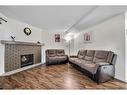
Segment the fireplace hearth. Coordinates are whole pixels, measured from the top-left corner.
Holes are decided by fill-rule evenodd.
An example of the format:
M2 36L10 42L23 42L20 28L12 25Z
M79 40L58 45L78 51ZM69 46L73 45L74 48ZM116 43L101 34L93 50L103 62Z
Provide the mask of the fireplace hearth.
M27 54L25 55L21 55L21 67L29 66L30 65L34 64L33 61L33 56L35 55L31 54Z

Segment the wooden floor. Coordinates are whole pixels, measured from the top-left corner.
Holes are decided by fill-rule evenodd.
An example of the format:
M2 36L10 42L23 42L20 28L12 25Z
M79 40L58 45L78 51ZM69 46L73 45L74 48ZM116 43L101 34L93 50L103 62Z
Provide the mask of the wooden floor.
M57 65L49 66L47 67L43 65L38 67L34 68L24 71L15 74L7 77L5 77L4 82L4 89L125 89L127 88L127 84L124 83L117 80L114 80L104 83L98 85L98 84L74 68L69 65L63 64L65 65Z

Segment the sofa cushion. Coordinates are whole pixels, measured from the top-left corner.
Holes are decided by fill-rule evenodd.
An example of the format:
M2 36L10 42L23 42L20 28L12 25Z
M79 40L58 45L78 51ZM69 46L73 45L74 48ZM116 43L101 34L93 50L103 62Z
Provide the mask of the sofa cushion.
M92 61L93 59L92 55L91 57L87 56L86 55L84 59L87 61Z
M62 61L67 60L67 56L58 56L55 58L59 61Z
M97 62L99 63L95 63L100 66L106 65L110 65L110 63L104 62Z
M57 63L57 58L55 57L48 57L48 63Z
M86 61L82 59L77 58L79 59L77 59L72 63L75 64L79 66L82 64L86 64L84 62Z
M86 50L79 50L77 57L81 59L85 56Z
M52 49L51 50L47 50L47 52L46 50L47 56L51 57L56 56L56 50Z
M93 62L97 63L100 62L106 62L106 59L102 59L94 57Z
M81 68L82 68L88 71L93 74L95 74L96 73L99 66L100 65L97 65L93 63L89 64L85 64L81 63L82 64L79 64Z
M113 57L114 53L110 51L109 52L107 59L107 62L110 63L112 62Z
M86 61L92 61L94 56L95 51L93 50L87 50L86 54L84 58Z
M66 54L65 53L64 50L57 50L57 54L58 56L62 56Z
M95 51L95 53L94 57L93 62L97 63L98 62L107 62L107 58L108 58L109 51Z
M52 57L48 57L49 60L56 60L57 59L56 55L54 58L54 56Z
M106 51L95 51L95 57L102 59L107 59L108 53L110 52Z
M79 58L69 58L69 60L71 63L75 63L75 61Z
M65 56L56 56L56 58L61 59L65 59L67 57Z
M90 64L94 62L92 61L91 61L85 60L84 63L86 64Z
M94 56L95 51L93 50L87 50L86 56L91 56L89 57Z
M79 64L81 63L85 63L85 60L81 59L76 59L75 62Z

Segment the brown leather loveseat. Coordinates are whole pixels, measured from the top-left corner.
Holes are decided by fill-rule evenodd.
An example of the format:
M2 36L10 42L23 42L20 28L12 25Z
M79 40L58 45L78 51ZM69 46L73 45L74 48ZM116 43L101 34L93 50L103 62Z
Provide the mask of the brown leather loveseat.
M90 77L94 80L99 83L107 81L113 78L114 78L115 70L115 66L116 54L114 54L114 53L110 51L98 50L79 50L78 54L76 55L78 56L70 56L69 61L70 64L75 67L79 70L83 72L85 74Z
M49 49L47 50L46 51L46 65L59 64L67 63L68 61L68 57L69 56L65 55L65 51L62 49Z

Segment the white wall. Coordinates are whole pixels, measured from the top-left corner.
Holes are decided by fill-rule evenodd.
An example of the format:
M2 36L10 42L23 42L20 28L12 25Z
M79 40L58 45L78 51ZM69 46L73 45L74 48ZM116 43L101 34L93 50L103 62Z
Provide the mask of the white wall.
M0 76L3 72L4 74L4 45L0 44ZM3 39L4 39L4 30L3 29L4 25L2 24L0 24L0 40ZM2 14L0 12L0 17L3 17L7 19L7 17L6 17Z
M14 35L16 36L15 40L18 41L36 42L38 41L42 42L41 37L42 39L42 34L41 36L42 30L38 28L37 28L21 22L17 21L13 19L9 19L8 17L7 23L3 23L2 30L3 34L3 38L1 39L6 40L11 40L11 37L9 36ZM31 35L27 36L23 31L23 30L25 27L29 27L30 28L32 32Z
M27 24L13 19L5 17L4 15L0 13L0 17L6 18L7 19L7 23L3 22L3 24L0 24L0 40L11 40L10 36L13 35L17 36L16 37L16 41L32 42L36 42L38 41L42 42L42 30L40 29ZM4 73L4 45L0 44L0 74ZM23 30L25 27L29 27L32 31L31 35L28 36L24 34L26 33L23 32Z
M65 44L65 41L63 41L63 36L64 34L62 30L58 30L56 31L43 31L42 34L42 42L45 43L45 47L44 45L42 51L43 56L42 61L45 62L45 50L48 49L64 49L66 54L68 54L68 50ZM60 42L55 42L54 35L56 34L60 34L61 40Z
M127 12L125 12L125 39L126 37L125 42L125 46L126 44L125 49L126 50L125 54L126 52L125 57L125 64L126 62L125 71L126 77L125 75L126 79L126 83L127 81Z
M76 54L79 49L89 49L106 50L110 50L114 52L118 55L116 64L115 68L116 66L116 71L115 78L119 79L123 81L125 81L125 30L124 32L125 26L125 22L124 24L125 20L124 15L120 14L122 15L116 16L102 23L89 28L90 29L88 29L81 31L79 32L81 32L79 36L74 40L74 49L72 53L75 54ZM93 39L92 43L86 44L83 43L83 36L85 32L90 32L92 31L93 33Z

